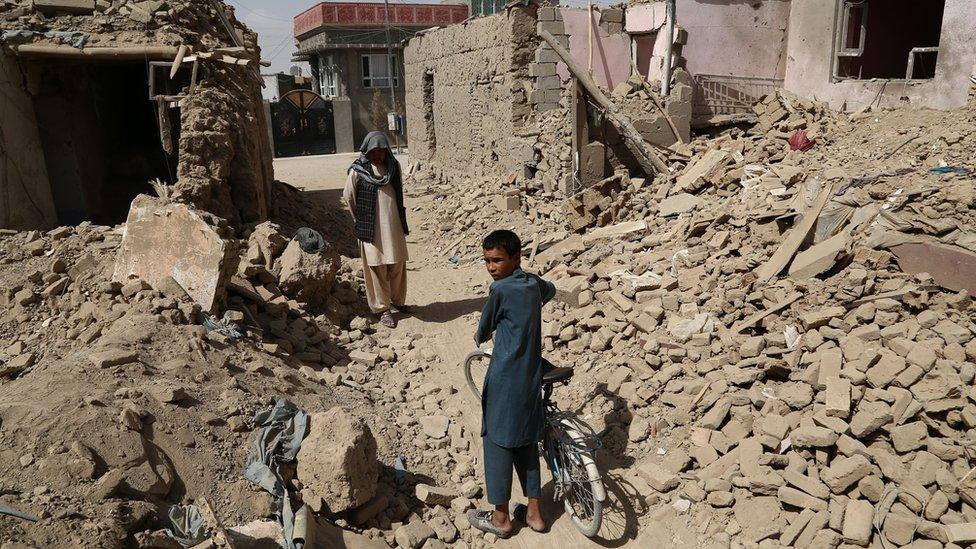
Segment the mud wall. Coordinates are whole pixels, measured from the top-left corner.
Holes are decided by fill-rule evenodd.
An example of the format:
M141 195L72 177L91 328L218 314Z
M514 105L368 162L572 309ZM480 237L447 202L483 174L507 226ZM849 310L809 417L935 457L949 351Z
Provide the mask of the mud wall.
M406 102L411 159L425 165L433 164L447 176L467 175L472 176L509 173L532 159L532 148L522 131L532 114L527 97L532 85L527 71L535 50L535 7L519 6L501 13L420 35L412 39L405 48Z
M271 205L271 184L273 180L272 152L266 128L268 123L261 98L260 85L253 69L213 62L206 65L208 76L193 94L186 98L181 113L181 134L179 144L179 163L175 197L226 219L236 228L261 222L267 218Z
M30 97L24 88L25 80L17 60L0 52L0 228L17 229L43 229L55 226L57 221L41 144L34 108Z

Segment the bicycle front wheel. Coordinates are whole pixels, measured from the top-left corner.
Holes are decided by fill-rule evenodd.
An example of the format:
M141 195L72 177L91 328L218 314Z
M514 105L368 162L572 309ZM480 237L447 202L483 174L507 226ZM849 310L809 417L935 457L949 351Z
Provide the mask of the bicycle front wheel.
M564 488L564 507L576 528L586 537L594 537L600 529L602 521L603 503L606 498L606 491L602 481L602 477L591 452L560 443L561 464ZM571 438L582 437L578 432L569 430L567 433Z
M484 351L479 349L468 354L464 361L464 371L468 388L476 398L480 401L482 396L484 383L490 360L490 354Z

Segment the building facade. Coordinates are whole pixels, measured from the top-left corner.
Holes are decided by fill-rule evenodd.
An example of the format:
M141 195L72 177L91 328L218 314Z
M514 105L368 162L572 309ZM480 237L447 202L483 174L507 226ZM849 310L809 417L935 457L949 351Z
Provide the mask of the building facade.
M297 43L297 50L292 59L296 61L308 61L311 67L314 90L333 103L338 152L348 152L355 149L368 132L376 129L389 130L388 114L394 112L402 118L404 114L404 68L402 43L424 29L462 22L468 17L468 5L437 4L357 3L322 2L294 17L294 33ZM392 142L406 143L406 131L390 132ZM352 139L344 139L344 134L350 134Z

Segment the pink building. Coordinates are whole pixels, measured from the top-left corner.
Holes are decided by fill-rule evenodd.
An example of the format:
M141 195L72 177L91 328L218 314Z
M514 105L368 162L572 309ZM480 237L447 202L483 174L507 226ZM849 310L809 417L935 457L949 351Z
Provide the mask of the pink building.
M676 34L681 57L696 83L695 114L699 115L735 113L775 87L782 87L801 96L828 102L833 108L855 110L869 105L886 106L905 103L936 108L951 108L965 104L976 58L976 1L962 0L757 0L746 3L734 0L676 0L676 19L681 31ZM635 54L640 70L652 79L660 73L661 30L664 24L665 1L629 7L626 16L626 29L637 45Z

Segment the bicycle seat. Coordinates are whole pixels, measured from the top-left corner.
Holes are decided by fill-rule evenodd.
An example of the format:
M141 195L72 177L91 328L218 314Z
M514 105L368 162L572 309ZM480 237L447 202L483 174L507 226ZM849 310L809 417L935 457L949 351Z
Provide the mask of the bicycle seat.
M570 379L573 375L573 368L569 367L558 367L552 369L545 374L542 380L543 384L549 384L561 382Z

